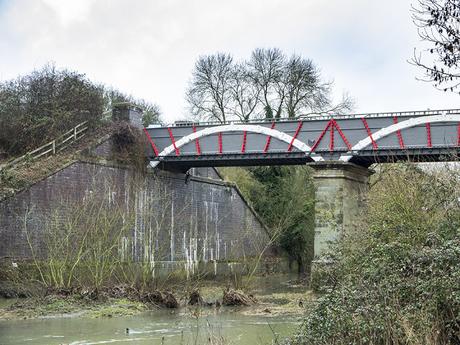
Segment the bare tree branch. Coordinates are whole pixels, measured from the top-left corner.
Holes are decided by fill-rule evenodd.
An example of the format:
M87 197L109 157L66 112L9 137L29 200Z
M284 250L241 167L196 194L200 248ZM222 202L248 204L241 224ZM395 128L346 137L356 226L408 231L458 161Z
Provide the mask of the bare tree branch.
M414 23L417 27L420 38L431 45L431 47L420 52L414 51L414 56L409 62L414 65L419 67L424 70L425 76L421 80L434 83L435 87L441 90L446 91L458 92L458 88L460 83L460 4L457 0L419 0L417 5L412 7L412 15Z

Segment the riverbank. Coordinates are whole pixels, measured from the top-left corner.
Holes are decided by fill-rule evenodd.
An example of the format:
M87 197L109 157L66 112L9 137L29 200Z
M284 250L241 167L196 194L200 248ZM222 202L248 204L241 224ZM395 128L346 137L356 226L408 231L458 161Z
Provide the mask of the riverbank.
M253 277L250 282L245 282L245 295L251 294L256 302L248 306L221 306L227 283L216 281L201 281L198 288L204 303L200 306L187 306L189 295L185 294L187 289L180 290L176 285L173 293L179 304L178 308L173 309L163 308L124 297L93 300L76 295L50 295L43 297L36 297L12 299L0 299L0 343L8 345L28 343L38 345L52 345L69 344L78 345L115 343L180 345L199 344L227 345L232 344L247 345L272 344L274 339L280 340L293 334L298 326L306 308L314 301L315 297L305 285L297 284L293 275L276 275L267 277Z
M177 288L173 291L161 291L139 294L129 290L125 287L115 287L109 291L104 291L96 297L89 293L80 291L69 293L63 291L51 293L44 296L12 299L2 299L0 303L0 320L40 319L49 318L72 318L83 317L87 318L116 317L122 317L135 315L152 310L167 309L172 313L200 313L206 314L218 312L224 309L228 312L235 312L250 316L264 315L268 316L291 315L302 315L304 309L315 298L314 294L302 285L295 285L290 276L280 275L271 277L255 277L250 286L242 294L253 297L254 302L246 306L224 306L224 293L228 288L223 282L209 281L203 281L192 290L188 288ZM202 302L198 305L190 305L190 298L191 292L198 292ZM157 299L159 294L165 299L172 299L172 305L168 305Z

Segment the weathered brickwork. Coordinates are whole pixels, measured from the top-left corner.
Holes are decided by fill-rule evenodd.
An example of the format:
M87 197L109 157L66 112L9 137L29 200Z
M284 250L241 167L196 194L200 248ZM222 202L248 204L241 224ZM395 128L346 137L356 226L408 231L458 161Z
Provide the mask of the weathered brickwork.
M135 215L131 233L120 240L120 255L128 255L136 260L179 261L194 262L216 260L235 260L242 257L254 256L269 242L266 231L234 187L218 180L219 176L213 169L195 169L191 172L198 177L159 171L139 178L130 168L82 162L76 162L60 171L12 197L0 202L0 257L31 257L30 247L37 248L41 253L45 252L43 234L52 213L55 212L63 214L74 211L89 196L97 195ZM105 147L100 147L101 153L107 151Z

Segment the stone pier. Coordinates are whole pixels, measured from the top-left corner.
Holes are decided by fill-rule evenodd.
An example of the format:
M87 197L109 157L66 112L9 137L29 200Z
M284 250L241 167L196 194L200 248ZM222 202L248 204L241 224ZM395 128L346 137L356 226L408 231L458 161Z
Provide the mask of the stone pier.
M314 177L316 192L315 217L315 229L314 252L316 258L329 248L331 242L337 240L343 231L357 223L359 217L359 213L364 203L364 199L368 189L368 179L372 172L367 168L350 163L338 161L328 161L326 162L317 162L310 165L315 170Z

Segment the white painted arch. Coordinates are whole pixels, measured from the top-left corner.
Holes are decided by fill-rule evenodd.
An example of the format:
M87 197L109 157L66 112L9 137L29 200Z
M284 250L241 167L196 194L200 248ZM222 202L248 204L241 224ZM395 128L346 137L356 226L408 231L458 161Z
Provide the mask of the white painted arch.
M178 149L194 140L207 136L227 132L244 132L261 134L275 138L288 144L292 142L292 146L303 152L310 155L311 147L303 142L283 132L259 125L237 124L230 124L227 125L208 127L183 137L174 143ZM172 144L161 151L158 156L161 158L169 155L175 151L174 145ZM312 154L311 158L316 161L321 161L324 159L320 156ZM159 161L151 161L150 165L155 168L159 163Z
M376 143L380 139L385 137L398 131L409 128L428 123L451 122L460 122L460 114L441 114L443 115L423 116L409 119L405 121L397 123L381 129L371 135L373 139ZM346 153L341 156L340 160L347 162L352 158L354 152L362 150L373 143L370 135L364 139L360 141L356 144Z

